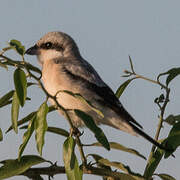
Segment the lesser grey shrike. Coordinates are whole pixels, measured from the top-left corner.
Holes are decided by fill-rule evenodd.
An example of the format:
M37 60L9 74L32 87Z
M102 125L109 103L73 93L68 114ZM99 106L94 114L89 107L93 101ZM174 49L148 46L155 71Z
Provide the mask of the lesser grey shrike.
M137 122L134 119L126 110L115 95L109 86L103 81L99 75L95 70L87 61L83 59L75 42L70 36L62 32L50 32L45 35L32 47L27 50L25 54L33 55L37 55L38 60L42 66L42 78L45 88L49 94L54 95L61 90L66 90L70 91L74 93L78 93L88 100L94 106L104 114L104 118L100 116L86 104L78 99L66 93L58 93L57 100L64 108L69 109L78 109L92 116L96 124L104 124L126 132L132 135L140 135L155 145L163 149L165 148L148 135L142 131L142 126ZM77 116L75 115L74 111L68 111L70 117L73 123L77 128L84 125L83 121ZM54 103L51 98L51 103Z

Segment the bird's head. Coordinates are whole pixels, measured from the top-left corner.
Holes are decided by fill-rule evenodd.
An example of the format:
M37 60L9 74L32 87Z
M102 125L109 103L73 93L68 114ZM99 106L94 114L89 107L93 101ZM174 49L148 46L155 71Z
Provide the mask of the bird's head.
M76 57L80 56L80 54L77 46L74 40L68 35L62 32L50 32L46 34L45 34L34 46L28 49L27 48L26 54L33 55L37 55L38 59L41 64L47 60L55 59L65 57L63 58L70 57Z

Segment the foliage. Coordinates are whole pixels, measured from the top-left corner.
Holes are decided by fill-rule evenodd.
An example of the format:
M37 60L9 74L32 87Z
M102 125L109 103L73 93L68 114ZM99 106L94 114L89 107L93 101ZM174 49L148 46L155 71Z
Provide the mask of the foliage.
M25 61L24 56L25 52L25 48L18 40L12 40L8 43L8 47L3 48L0 54L0 67L7 69L11 66L15 68L14 73L14 89L8 92L0 98L0 108L11 104L11 125L6 132L7 133L13 129L17 134L19 129L25 129L22 143L19 148L19 155L17 159L9 159L0 161L2 165L0 168L0 179L3 179L14 176L19 175L25 176L31 179L43 179L40 175L48 175L50 180L56 174L66 173L69 180L82 180L84 173L98 175L107 180L109 179L114 180L121 179L134 180L153 179L154 176L158 176L162 179L167 180L175 180L171 175L156 172L157 167L163 158L167 158L170 156L174 156L173 154L180 145L180 115L170 115L166 118L164 117L165 111L169 101L170 90L169 85L174 78L180 74L180 68L173 68L164 73L162 73L157 76L157 80L152 80L136 73L133 66L131 58L129 56L131 71L125 70L123 77L129 78L117 89L116 96L119 98L130 83L136 79L143 79L157 85L162 89L162 93L154 101L160 110L159 119L159 124L155 136L155 140L159 141L160 132L163 126L166 122L173 127L161 143L168 150L166 151L152 146L150 154L145 166L144 174L132 171L128 165L125 165L121 162L113 162L104 158L97 154L89 154L85 155L84 148L90 148L94 146L97 148L102 147L108 150L114 149L130 153L146 160L144 156L136 150L122 145L115 142L109 142L105 134L93 121L93 117L78 109L73 109L76 115L83 120L84 124L93 132L98 142L87 144L83 144L81 141L81 134L78 129L74 127L67 110L59 104L56 98L58 93L67 93L72 96L79 99L84 103L85 103L100 116L103 117L103 113L97 109L88 101L82 96L69 91L60 91L54 96L50 95L45 89L41 81L41 71L36 67ZM46 132L50 132L61 136L65 136L66 139L63 145L63 152L64 166L58 166L42 158L42 153ZM24 106L27 100L31 100L27 96L27 89L33 85L38 85L46 96L46 98L38 109L19 120L19 112ZM64 129L57 127L49 127L47 123L47 114L58 109L63 111L70 125L70 132ZM35 139L40 156L28 155L22 156L23 152L31 137L34 131L35 133ZM5 52L10 50L13 49L20 55L21 60L17 61L10 58L5 55ZM32 168L32 166L45 162L49 162L52 164L47 167L42 167ZM47 107L47 98L53 99L56 105L56 106ZM75 152L76 147L78 147L81 157L81 159L77 159ZM166 82L164 85L160 80L161 76L166 77ZM0 141L3 141L3 134L0 128ZM94 162L88 162L88 158L89 156L93 157ZM119 170L112 170L113 167Z

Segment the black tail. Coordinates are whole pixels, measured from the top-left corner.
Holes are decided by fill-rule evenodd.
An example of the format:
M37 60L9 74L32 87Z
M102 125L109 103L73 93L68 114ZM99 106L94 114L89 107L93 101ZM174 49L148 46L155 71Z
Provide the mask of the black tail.
M159 148L163 150L169 151L168 150L168 149L161 144L159 143L147 134L144 131L143 133L142 127L139 123L138 124L136 120L135 122L135 119L127 112L123 106L122 106L117 109L119 110L116 110L121 118L124 119L125 122L129 122L128 123L136 133L143 137L150 142Z
M150 142L159 148L163 150L168 151L168 149L166 149L163 145L159 143L147 134L137 127L135 127L137 126L131 123L129 123L132 128L133 128L136 133L143 137Z

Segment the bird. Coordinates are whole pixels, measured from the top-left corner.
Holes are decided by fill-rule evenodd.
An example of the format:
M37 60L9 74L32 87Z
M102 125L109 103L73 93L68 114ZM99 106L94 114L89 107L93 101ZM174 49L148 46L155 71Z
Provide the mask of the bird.
M102 124L118 129L135 136L141 136L156 146L162 149L165 149L163 145L159 143L143 131L142 127L130 114L124 107L120 101L116 96L111 88L105 83L97 72L90 63L85 60L80 53L79 49L76 43L73 38L69 35L63 32L57 31L49 32L39 39L35 45L27 49L25 53L29 55L36 55L39 62L42 68L42 80L45 88L48 93L53 96L57 95L56 96L58 103L62 105L66 109L71 111L67 111L70 118L71 118L72 122L75 127L80 127L85 126L83 122L75 113L72 109L78 109L86 113L92 117L94 122L98 125ZM79 94L89 102L97 109L102 112L103 116L93 110L88 104L73 96L65 92L66 90L75 94ZM54 100L50 98L50 103L55 104ZM60 110L60 114L64 115L64 113Z

